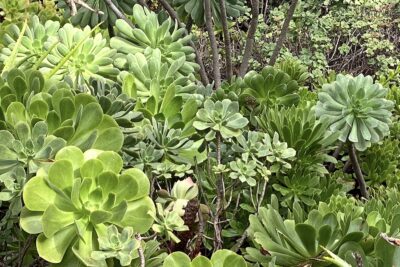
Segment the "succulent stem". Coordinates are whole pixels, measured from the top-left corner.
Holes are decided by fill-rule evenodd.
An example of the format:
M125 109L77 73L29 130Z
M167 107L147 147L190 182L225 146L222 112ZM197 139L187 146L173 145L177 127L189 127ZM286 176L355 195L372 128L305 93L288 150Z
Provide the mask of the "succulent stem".
M350 159L352 163L353 169L359 185L361 193L361 196L367 199L369 198L369 195L367 190L366 185L360 166L357 158L356 151L354 144L351 142L348 143L349 147L349 153Z

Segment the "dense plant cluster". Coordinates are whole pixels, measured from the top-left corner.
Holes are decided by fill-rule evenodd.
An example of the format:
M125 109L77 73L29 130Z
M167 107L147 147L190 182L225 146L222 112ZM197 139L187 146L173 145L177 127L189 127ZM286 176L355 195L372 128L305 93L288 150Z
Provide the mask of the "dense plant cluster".
M400 267L400 67L394 67L399 61L399 2L395 0L335 1L284 1L200 0L164 0L154 1L110 0L0 1L0 266L251 267L335 266L342 267Z

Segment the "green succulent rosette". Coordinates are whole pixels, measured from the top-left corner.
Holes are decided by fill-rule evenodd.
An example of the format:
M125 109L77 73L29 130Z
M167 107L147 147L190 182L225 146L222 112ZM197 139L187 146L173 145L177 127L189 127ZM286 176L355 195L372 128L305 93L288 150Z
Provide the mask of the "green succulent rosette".
M318 96L319 100L315 109L316 115L321 121L330 124L329 128L334 132L340 132L339 140L343 142L349 141L355 144L356 149L362 151L371 145L371 143L375 143L383 139L383 137L389 134L389 126L391 122L391 111L394 105L392 101L386 99L387 90L383 88L380 84L374 82L372 76L365 76L361 74L356 77L349 75L343 75L339 74L334 82L324 85Z
M150 187L149 180L143 172L137 169L122 170L123 161L117 153L109 151L89 150L84 153L78 148L69 146L64 148L57 153L54 163L47 172L42 169L38 171L37 175L26 183L23 194L25 206L21 213L20 224L25 231L31 234L39 234L36 241L37 251L42 258L51 263L60 263L61 265L82 263L88 266L107 266L105 260L96 260L91 257L92 252L100 250L97 238L107 236L107 226L114 225L120 227L132 227L135 233L144 233L152 227L153 219L148 213L155 210L153 202L148 196Z

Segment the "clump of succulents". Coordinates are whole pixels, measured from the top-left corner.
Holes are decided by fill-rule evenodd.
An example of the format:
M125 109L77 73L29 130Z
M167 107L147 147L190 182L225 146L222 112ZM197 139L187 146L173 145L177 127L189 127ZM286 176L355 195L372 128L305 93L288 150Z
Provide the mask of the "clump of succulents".
M340 257L352 252L359 253L364 260L366 257L361 246L361 242L368 231L368 226L364 224L363 220L359 218L350 221L347 225L340 222L333 213L323 214L315 210L309 213L308 218L283 219L276 207L269 205L260 209L258 215L250 215L250 222L249 235L258 247L268 252L268 256L264 256L266 261L271 261L274 259L276 264L280 266L294 266L300 264L312 264L325 261L320 256L326 248L334 252L339 252ZM256 256L259 252L249 248L250 255Z
M12 55L14 49L16 54L11 67L16 67L18 66L26 68L32 66L48 53L58 41L57 33L60 28L60 23L57 21L48 20L43 25L40 21L38 16L34 16L29 20L26 29L23 33L22 28L14 24L9 25L3 37L4 43L4 48L2 48L0 56L0 62L6 63ZM20 43L17 42L20 35L22 35Z
M143 53L139 52L134 54L129 54L123 58L127 60L129 73L124 71L121 75L121 79L126 82L131 80L132 86L130 87L124 88L124 92L131 97L138 100L141 103L146 103L152 96L157 103L155 106L159 104L164 97L167 91L173 89L176 95L186 100L192 98L197 98L201 97L196 94L197 85L188 77L180 75L179 72L180 68L185 64L185 57L180 57L171 64L162 61L162 52L158 48L154 49L147 48Z
M71 24L66 24L58 30L58 42L56 47L52 49L41 66L40 70L48 77L55 77L59 80L65 79L75 88L88 90L87 83L92 79L94 79L109 83L114 83L113 78L115 79L119 72L113 65L113 58L118 51L109 47L106 39L102 37L101 32L92 37L93 30L88 26L81 30L72 26ZM48 44L45 49L51 49Z
M149 180L143 172L133 168L122 171L123 161L117 153L97 150L89 150L84 153L78 148L69 146L64 148L57 153L54 162L48 170L40 169L36 175L26 183L23 193L23 197L25 205L20 218L21 227L30 234L39 234L36 244L39 255L50 263L75 264L81 262L87 265L106 266L105 259L92 259L92 252L101 250L96 239L107 236L107 227L113 225L120 227L132 227L135 233L144 233L151 227L153 220L148 213L154 211L154 204L148 196L150 188Z
M298 94L299 85L296 80L292 79L287 73L273 67L266 67L259 73L251 71L244 76L244 81L243 88L240 93L240 99L243 101L252 103L254 99L256 104L269 107L278 106L289 106L297 104L300 98Z
M121 53L126 55L130 54L134 55L137 53L144 53L145 49L160 49L162 57L162 62L171 65L176 61L183 57L184 63L179 67L179 71L185 75L190 75L200 67L194 62L195 56L193 48L188 45L191 39L190 35L185 36L185 29L180 27L169 18L162 22L160 22L157 14L140 5L136 4L133 8L133 22L136 28L132 28L126 21L119 19L116 22L117 36L112 38L110 43L112 48L116 49ZM122 57L119 61L124 61Z
M343 142L349 141L355 144L356 149L362 151L369 147L373 143L380 141L385 136L389 134L389 126L391 122L391 111L393 107L393 102L385 98L387 90L377 83L374 83L373 78L369 76L359 75L355 77L339 74L334 82L328 84L324 84L322 89L318 94L319 100L316 107L316 115L321 121L329 124L331 130L335 132L340 132L339 140Z

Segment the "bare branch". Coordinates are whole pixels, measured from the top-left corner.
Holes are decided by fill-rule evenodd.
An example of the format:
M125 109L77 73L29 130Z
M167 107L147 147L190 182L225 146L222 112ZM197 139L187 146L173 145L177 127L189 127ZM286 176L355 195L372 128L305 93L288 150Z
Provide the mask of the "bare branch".
M239 71L239 76L243 77L247 71L249 65L249 61L252 54L254 42L254 36L258 25L259 7L259 0L252 0L252 18L250 24L249 30L248 31L245 49L243 56L242 64L241 65Z
M140 244L138 250L138 252L140 260L140 267L145 267L145 258L144 253L141 242L142 240L142 238L140 234L136 234L135 238L137 239Z
M116 5L111 1L113 0L104 0L106 3L119 19L123 19L126 22L133 28L134 28L133 22L129 20L122 11L120 11Z
M294 14L298 1L299 0L292 0L292 2L290 6L287 14L282 27L280 35L277 41L272 55L269 62L269 65L274 65L279 55L281 49L286 38L287 33L289 29L289 26Z

